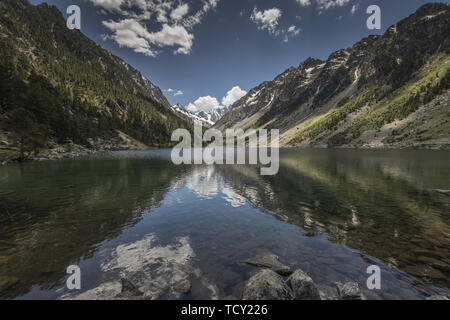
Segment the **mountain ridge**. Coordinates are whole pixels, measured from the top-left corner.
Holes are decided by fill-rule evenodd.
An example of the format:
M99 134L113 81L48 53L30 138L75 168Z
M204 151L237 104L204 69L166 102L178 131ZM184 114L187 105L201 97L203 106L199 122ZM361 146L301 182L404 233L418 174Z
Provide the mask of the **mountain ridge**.
M450 40L448 39L450 14L449 5L441 3L430 3L421 7L413 14L387 29L383 36L371 35L362 39L351 47L333 52L326 61L310 58L302 62L297 68L291 67L272 80L263 82L234 104L229 112L214 127L218 129L237 128L245 129L254 128L280 129L282 146L323 147L372 147L368 141L357 141L358 137L364 134L366 128L361 128L360 132L352 132L356 137L349 143L338 144L336 139L329 141L339 130L346 118L359 116L351 113L360 110L366 104L371 105L369 113L375 111L377 103L383 99L387 99L402 88L431 61L440 64L439 70L433 70L438 73L444 85L431 94L437 99L439 89L441 95L448 95L447 81L445 77L448 67L445 61L438 58L449 54ZM341 109L348 104L358 105L337 122L329 121L334 126L326 127L325 122L334 116L332 112ZM356 102L361 92L374 85L372 97L359 106ZM323 130L316 130L314 134L302 139L298 137L314 124L323 125ZM388 119L392 124L394 120L400 121L418 110L412 109L395 119ZM447 125L442 125L445 137L450 138ZM432 78L424 86L438 86ZM440 146L449 147L448 138L445 143L439 142ZM414 89L406 98L414 96L418 90ZM323 139L318 136L325 131L329 131ZM422 107L431 101L422 102ZM385 147L379 143L376 147ZM379 125L376 130L383 128Z

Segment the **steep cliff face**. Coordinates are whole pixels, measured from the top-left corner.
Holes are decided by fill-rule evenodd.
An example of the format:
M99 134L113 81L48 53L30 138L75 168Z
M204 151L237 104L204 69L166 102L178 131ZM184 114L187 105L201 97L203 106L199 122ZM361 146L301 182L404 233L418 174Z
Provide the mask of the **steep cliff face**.
M300 100L304 98L306 93L314 90L313 82L324 68L325 63L317 59L308 59L297 68L290 68L270 82L265 82L250 91L249 93L234 104L230 112L223 117L215 126L222 130L226 127L232 127L247 128L268 122L279 114L280 110L284 110L292 105L291 101L294 99Z
M29 149L45 148L48 141L59 144L71 142L89 148L96 148L89 141L106 141L126 136L150 146L169 146L172 130L189 126L188 122L174 113L169 102L160 90L133 67L93 42L77 30L69 30L61 13L56 7L45 4L33 6L26 0L1 0L0 5L0 119L12 119L13 111L19 109L28 116L33 132L39 134L39 143L30 140ZM6 137L6 144L12 147L18 138L14 123L9 122L7 128L3 128L2 136Z
M270 82L264 82L234 104L231 111L216 124L217 128L223 130L227 128L272 128L281 130L283 145L322 146L371 146L370 140L356 141L367 130L380 130L384 125L403 120L433 100L446 101L445 97L448 93L446 75L448 66L446 57L449 53L450 41L450 14L449 5L434 3L425 5L414 14L388 29L383 36L370 36L361 40L352 47L332 53L326 61L310 58L303 62L296 68L290 68ZM368 119L363 126L347 130L362 114ZM343 135L342 131L353 134L354 139L347 135L345 139L331 139L335 134ZM404 100L400 102L395 100L401 94ZM442 138L448 131L444 124ZM386 142L376 146L390 145ZM383 114L381 122L378 113ZM406 108L406 104L415 106Z

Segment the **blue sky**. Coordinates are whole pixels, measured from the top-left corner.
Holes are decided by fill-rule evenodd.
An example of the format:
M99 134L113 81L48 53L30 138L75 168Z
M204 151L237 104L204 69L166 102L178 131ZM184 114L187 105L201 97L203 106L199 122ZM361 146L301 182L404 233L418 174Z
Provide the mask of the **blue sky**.
M80 5L82 15L81 31L89 37L142 72L149 80L162 89L172 104L179 103L199 109L228 104L263 81L270 80L291 66L297 66L308 57L325 59L334 51L351 46L365 36L384 32L388 27L411 14L420 6L431 1L417 0L169 0L30 0L34 4L45 2L56 5L65 15L67 7L72 4ZM366 27L367 7L374 4L380 6L382 17L382 31L370 30Z

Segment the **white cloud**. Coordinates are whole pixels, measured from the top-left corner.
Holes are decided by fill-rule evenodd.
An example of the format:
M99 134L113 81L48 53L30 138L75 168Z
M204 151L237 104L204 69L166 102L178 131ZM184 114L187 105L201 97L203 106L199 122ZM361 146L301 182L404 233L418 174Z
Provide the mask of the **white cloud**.
M197 99L194 103L190 103L187 107L186 109L191 112L195 113L203 111L204 112L210 112L214 110L223 108L223 106L221 106L216 98L209 96L205 96Z
M306 7L311 5L311 0L296 0L297 3L301 6Z
M275 8L270 9L263 11L258 11L255 7L251 16L251 20L258 25L258 29L263 30L268 30L269 34L276 36L283 35L283 42L288 42L290 37L292 38L301 33L301 29L294 25L290 26L287 30L278 28L280 19L282 15L281 9ZM310 0L296 0L300 5L307 6L311 4ZM303 18L300 16L296 16L297 21Z
M171 88L170 88L166 90L164 90L168 93L174 96L179 96L184 94L184 92L180 90L175 90Z
M326 10L335 7L341 7L349 3L352 0L314 0L317 6L318 11L319 10ZM300 6L304 7L308 7L312 5L312 0L296 0L296 1Z
M118 45L122 47L127 47L133 49L138 53L142 53L149 56L155 56L157 53L154 47L175 46L180 47L174 52L188 54L192 48L194 36L188 33L186 29L183 26L163 24L162 29L157 32L149 32L144 25L133 19L126 19L119 22L109 21L104 21L103 25L112 31L113 33L110 37L115 40Z
M319 10L325 10L336 7L340 7L344 6L350 2L352 0L315 0L317 4Z
M194 105L196 104L190 103L189 104L187 107L184 108L188 111L192 113L197 113L199 111L197 107Z
M263 30L268 30L269 34L278 35L279 31L277 29L280 17L283 15L280 9L276 8L269 9L264 11L258 11L255 7L251 16L251 20L258 25L258 29Z
M216 8L219 0L201 0L201 7L197 11L190 14L190 5L180 0L89 0L95 5L118 16L115 20L103 21L103 25L109 29L112 33L103 36L103 40L113 39L119 46L130 48L139 53L142 53L148 56L156 56L162 48L167 47L173 48L173 54L189 54L192 49L194 38L192 31L193 27L201 23L204 16L211 10Z
M288 28L287 32L293 36L297 36L301 31L302 30L294 25L292 25L292 26Z
M182 26L177 26L179 25L171 26L164 23L162 30L155 33L151 33L147 35L150 42L159 46L180 46L176 53L182 53L187 54L190 52L193 42L194 36L188 33L186 29Z
M193 15L188 17L187 17L181 21L181 24L187 28L191 28L196 25L201 23L202 20L205 15L210 11L216 8L218 4L219 0L203 0L203 4L202 8Z
M156 52L152 50L147 37L149 33L146 28L142 26L139 22L131 19L126 19L119 22L107 21L103 21L103 25L112 31L114 33L109 37L115 40L117 44L121 47L125 47L133 49L138 53L142 53L148 56L155 56Z
M238 86L236 86L232 88L222 100L222 104L227 107L229 107L232 105L241 98L247 94L247 92L243 90Z
M94 5L99 6L109 11L119 11L121 6L125 3L125 0L91 0L91 1Z
M175 20L173 21L178 21L182 19L188 12L189 11L189 7L188 4L180 4L175 10L174 9L170 15L171 19Z
M222 106L219 102L217 98L209 96L200 97L193 103L191 103L185 108L189 111L193 113L197 113L202 111L208 113L212 111L220 109L229 108L235 102L247 94L247 92L243 90L238 86L234 86L231 90L227 92L226 96L222 100Z
M294 25L292 25L286 30L282 30L283 36L283 42L285 43L289 42L289 38L293 38L299 35L301 31L302 30L298 27Z

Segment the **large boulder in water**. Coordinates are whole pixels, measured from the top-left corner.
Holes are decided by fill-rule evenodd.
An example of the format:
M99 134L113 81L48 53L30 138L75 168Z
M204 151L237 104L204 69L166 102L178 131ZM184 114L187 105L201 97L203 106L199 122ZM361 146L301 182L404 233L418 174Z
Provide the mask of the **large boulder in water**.
M341 283L336 283L336 287L338 292L339 298L343 300L363 300L365 299L362 293L358 284L359 283L353 282L348 282L343 284Z
M273 271L268 269L266 269L261 271L249 279L245 285L242 298L244 300L293 300L293 295L291 290L280 275Z
M314 282L306 273L299 269L298 269L288 278L287 283L291 289L293 293L293 298L296 300L321 300L320 292Z

